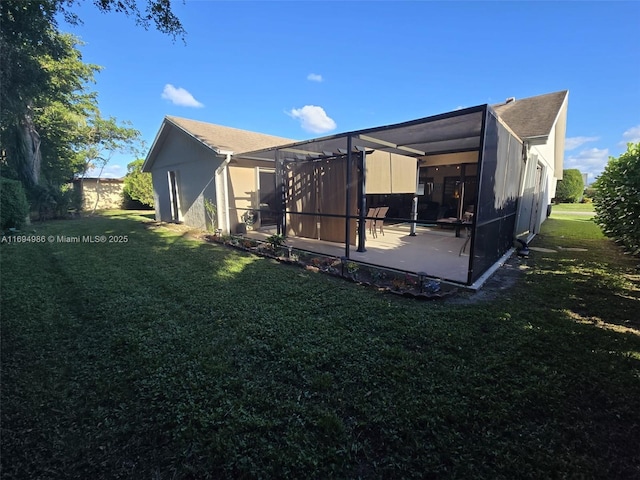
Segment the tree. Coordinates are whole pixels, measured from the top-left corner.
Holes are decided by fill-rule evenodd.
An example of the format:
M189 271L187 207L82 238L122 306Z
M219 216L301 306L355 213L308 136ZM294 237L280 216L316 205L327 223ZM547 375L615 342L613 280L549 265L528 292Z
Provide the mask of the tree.
M84 163L82 152L86 143L86 132L83 127L88 118L99 116L97 94L88 89L88 85L94 82L94 74L102 69L96 65L83 63L78 47L82 43L75 37L68 34L60 34L61 40L65 47L63 56L56 60L46 54L39 60L49 74L50 80L46 93L39 96L34 100L35 106L34 124L41 138L41 175L45 183L52 185L59 185L67 182L75 175L82 171Z
M162 33L169 35L174 39L179 38L184 39L186 32L177 16L172 11L171 0L148 0L144 1L132 0L93 0L94 5L103 13L110 12L114 12L123 13L134 18L137 24L146 29L153 23L156 29ZM64 4L70 5L81 2L78 0L61 0L60 12L69 12L64 8ZM145 4L145 8L142 12L138 6L139 3Z
M0 70L0 130L3 140L3 150L7 151L7 157L13 164L15 172L27 188L39 184L40 164L41 160L40 149L41 138L34 124L34 101L48 90L50 76L41 63L41 58L45 55L57 60L63 55L64 47L55 27L55 2L24 2L8 0L0 2L0 59L2 66ZM9 144L5 145L6 138Z
M0 151L2 155L2 173L21 180L31 197L36 196L75 170L80 170L85 159L76 154L83 140L89 138L73 128L79 117L95 116L97 111L97 95L85 91L85 85L93 80L93 73L98 70L97 66L83 64L74 37L60 33L56 19L59 14L69 23L76 24L82 22L70 9L82 0L0 0L0 7L0 106ZM177 17L171 11L171 0L93 0L94 5L102 12L119 12L134 18L137 23L147 29L152 23L160 31L172 36L184 38L185 31ZM43 179L41 175L46 169L49 177Z
M563 171L563 179L558 182L556 188L556 201L562 203L575 203L579 201L582 196L584 189L584 183L582 175L580 171L576 169L568 169Z
M154 200L152 180L151 174L146 172L142 172L142 167L144 163L144 159L138 159L128 164L127 169L127 173L124 179L124 192L125 196L142 204L150 207L154 207Z
M47 50L33 58L46 74L46 80L36 89L32 84L26 109L20 113L8 114L3 110L1 146L7 160L0 167L4 176L20 180L25 187L33 212L37 212L41 219L63 215L71 208L72 196L64 186L77 174L83 171L84 160L80 152L86 140L81 126L87 117L94 117L99 114L96 93L88 90L88 85L94 81L94 73L100 70L98 66L84 63L77 47L81 42L72 35L53 32L57 49L55 56Z
M640 143L628 143L627 151L617 158L610 157L606 168L593 185L595 189L594 204L596 215L595 220L606 235L620 242L633 254L640 254Z
M131 127L129 122L118 125L117 119L113 117L104 120L99 113L90 118L83 128L84 134L84 149L79 153L84 159L82 178L84 178L89 169L99 169L98 176L96 201L92 213L94 213L99 202L99 180L105 167L115 153L125 153L138 154L142 143L140 139L140 132Z

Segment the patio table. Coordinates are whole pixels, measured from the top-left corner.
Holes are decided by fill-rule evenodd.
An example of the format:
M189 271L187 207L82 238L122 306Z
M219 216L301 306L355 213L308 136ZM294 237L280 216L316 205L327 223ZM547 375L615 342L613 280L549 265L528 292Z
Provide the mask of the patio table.
M453 217L451 218L446 218L440 219L435 222L436 225L445 226L453 226L455 229L455 236L459 238L461 236L460 233L462 228L465 227L465 228L470 226L472 222L466 221Z

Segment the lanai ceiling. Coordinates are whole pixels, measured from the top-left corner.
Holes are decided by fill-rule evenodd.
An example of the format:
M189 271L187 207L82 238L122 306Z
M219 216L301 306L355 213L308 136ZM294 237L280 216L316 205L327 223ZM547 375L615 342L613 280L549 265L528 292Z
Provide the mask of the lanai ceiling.
M489 106L482 105L403 123L355 131L259 150L234 154L234 158L275 161L276 157L281 159L303 161L333 157L347 153L348 140L351 136L352 150L379 150L406 156L421 157L427 155L476 150L480 149L484 113Z

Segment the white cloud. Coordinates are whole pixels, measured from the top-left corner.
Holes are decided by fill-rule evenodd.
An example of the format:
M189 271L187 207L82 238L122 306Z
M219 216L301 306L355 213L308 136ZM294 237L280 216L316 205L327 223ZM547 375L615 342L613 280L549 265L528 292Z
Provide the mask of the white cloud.
M311 105L306 105L299 109L293 109L289 112L287 112L290 116L299 120L303 129L309 132L316 133L324 133L335 129L337 125L336 125L335 121L328 116L322 107Z
M599 137L591 137L579 136L577 137L570 137L565 139L565 150L568 151L572 150L586 143L595 141L599 140Z
M323 80L323 79L322 75L313 73L311 73L307 76L307 80L317 82L322 82Z
M204 106L204 105L196 100L191 93L184 89L180 87L175 87L171 84L166 84L162 93L161 98L168 100L174 104L180 106L200 108Z
M626 147L626 143L630 142L632 143L636 143L640 142L640 125L637 125L627 130L623 133L623 137L625 145Z
M591 148L583 150L576 154L565 158L564 163L564 169L577 169L584 173L589 173L588 182L590 183L603 171L608 161L609 155L608 149Z
M103 170L100 174L100 168L93 168L88 170L85 176L86 177L94 178L100 176L100 178L121 178L126 174L126 170L123 166L116 164L110 165L108 164Z

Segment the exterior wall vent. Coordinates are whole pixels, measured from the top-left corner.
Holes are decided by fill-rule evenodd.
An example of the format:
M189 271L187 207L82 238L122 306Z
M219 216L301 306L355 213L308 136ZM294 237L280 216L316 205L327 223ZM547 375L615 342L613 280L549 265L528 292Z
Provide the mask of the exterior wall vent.
M506 104L510 103L515 102L516 98L514 97L511 97L507 98L505 102Z

